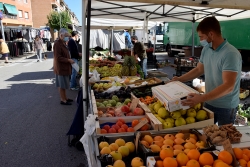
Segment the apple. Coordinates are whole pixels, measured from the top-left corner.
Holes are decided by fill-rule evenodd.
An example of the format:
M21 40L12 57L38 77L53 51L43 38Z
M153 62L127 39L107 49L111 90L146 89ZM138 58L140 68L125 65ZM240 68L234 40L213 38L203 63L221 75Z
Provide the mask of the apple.
M125 113L129 113L130 112L130 108L126 105L125 105L121 107L121 111Z
M138 108L135 108L133 112L135 116L136 115L137 116L144 115L144 111L140 108L136 107Z

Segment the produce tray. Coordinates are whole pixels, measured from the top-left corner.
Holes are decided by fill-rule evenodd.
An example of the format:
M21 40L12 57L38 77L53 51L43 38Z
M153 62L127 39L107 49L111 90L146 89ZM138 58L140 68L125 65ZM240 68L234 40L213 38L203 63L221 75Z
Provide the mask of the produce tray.
M133 90L133 88L137 88L149 86L154 86L159 85L163 83L163 81L155 77L146 79L140 80L138 80L132 83L127 84L125 85L130 86ZM148 83L150 82L151 82L153 83ZM145 83L146 81L147 83Z
M210 117L206 120L193 123L180 126L167 129L163 129L163 125L162 122L159 126L159 130L167 133L167 132L175 130L182 130L193 129L193 128L197 129L201 129L205 127L210 125L214 125L214 113L208 109L204 107L202 109L206 111L207 111L208 117Z
M116 123L118 119L123 119L127 125L131 125L131 122L136 119L148 118L150 120L149 123L151 126L150 132L151 131L158 131L159 129L159 121L155 120L153 114L149 113L147 113L143 116L134 116L116 117L103 117L97 118L96 123L96 134L99 135L103 135L105 134L101 134L101 129L105 124L112 125ZM133 132L124 132L122 133L108 133L104 135L106 135L117 136L125 134L131 135L135 133Z

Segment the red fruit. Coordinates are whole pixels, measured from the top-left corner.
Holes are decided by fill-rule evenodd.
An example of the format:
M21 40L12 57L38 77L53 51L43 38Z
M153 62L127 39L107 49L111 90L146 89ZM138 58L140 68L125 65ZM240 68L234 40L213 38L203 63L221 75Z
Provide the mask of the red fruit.
M120 126L116 125L112 125L112 128L116 129L117 132L120 128Z
M131 103L130 102L126 105L129 107L130 107Z
M130 127L127 129L127 132L134 132L135 131L134 128Z
M148 125L150 124L146 124L140 128L140 131L144 131L148 130L150 126Z
M127 116L136 116L131 112L130 112L125 115Z
M101 129L101 134L104 134L108 132L104 129Z
M104 125L103 128L104 129L108 132L110 128L110 126L108 125Z
M123 128L120 128L118 131L118 133L126 132L127 131Z
M126 130L128 129L128 126L125 124L124 124L120 127L123 128Z
M123 123L124 125L125 123L124 119L118 119L117 123L119 121Z
M133 120L132 123L132 127L135 127L139 122L139 120Z
M121 107L121 111L125 113L129 113L130 112L130 108L126 105L125 105Z
M144 115L144 111L140 108L135 108L133 112L135 116L136 115L137 116Z
M115 124L118 125L120 128L123 124L123 123L119 121Z
M115 116L115 112L113 110L111 111L111 110L106 113L113 115L111 116Z
M108 132L109 133L117 133L116 129L114 128L110 128Z

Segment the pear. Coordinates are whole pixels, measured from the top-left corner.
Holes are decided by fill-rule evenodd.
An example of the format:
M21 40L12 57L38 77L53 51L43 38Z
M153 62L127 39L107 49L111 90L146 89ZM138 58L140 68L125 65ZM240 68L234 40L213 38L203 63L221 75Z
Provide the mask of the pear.
M193 117L187 117L186 119L186 123L189 124L194 123L195 122L195 118Z
M187 110L187 117L196 117L196 110L193 108L191 108Z
M199 110L197 113L196 118L198 121L202 121L206 119L207 119L208 115L207 117L207 112L204 110Z
M166 129L174 127L174 124L171 122L164 122L163 125L163 129Z
M173 124L174 124L175 120L172 118L167 118L166 117L165 122L169 122Z
M184 118L181 117L175 120L175 125L178 126L186 125L186 122Z
M181 113L179 111L175 111L171 113L171 117L174 119L177 119L181 117Z

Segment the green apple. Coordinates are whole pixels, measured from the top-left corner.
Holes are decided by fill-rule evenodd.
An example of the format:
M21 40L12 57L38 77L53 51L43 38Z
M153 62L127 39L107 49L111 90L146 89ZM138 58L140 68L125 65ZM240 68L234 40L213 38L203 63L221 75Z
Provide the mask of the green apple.
M196 110L193 108L191 108L187 110L187 117L196 117Z
M173 124L174 124L175 120L172 118L167 118L166 117L165 122L169 122Z
M158 113L159 117L163 118L164 119L169 116L169 112L163 107L162 107L158 109Z
M181 113L178 111L173 111L175 112L171 112L171 116L173 119L177 119L181 117Z
M182 110L179 110L182 116L186 114L187 110L186 110L180 109Z
M199 103L195 105L194 108L196 111L200 110L201 108L201 103Z
M186 122L184 118L181 117L175 120L175 125L178 126L186 125Z
M189 124L194 123L195 122L195 118L193 117L187 117L186 119L186 123Z
M109 154L113 157L114 161L118 160L122 160L122 154L120 152L116 151L113 151Z
M163 125L163 129L166 129L174 127L174 124L170 122L164 122Z
M207 112L204 110L199 110L197 113L196 118L198 121L202 121L208 118Z
M156 116L159 121L163 124L165 122L161 117L157 116Z

